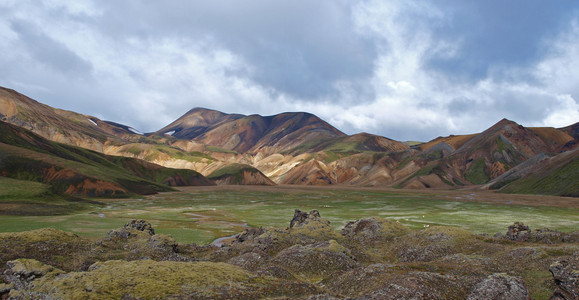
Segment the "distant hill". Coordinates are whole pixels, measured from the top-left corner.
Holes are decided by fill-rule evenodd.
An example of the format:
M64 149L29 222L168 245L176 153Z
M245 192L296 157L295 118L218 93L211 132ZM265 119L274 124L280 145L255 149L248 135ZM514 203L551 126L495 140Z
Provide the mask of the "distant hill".
M230 164L222 167L216 170L207 177L212 180L219 185L267 185L271 186L276 184L261 172L257 169L253 167L248 165L238 164Z
M567 144L575 139L563 131L552 128L526 128L512 121L504 119L479 134L460 136L441 137L429 142L417 146L422 152L412 157L412 161L421 168L400 182L399 186L404 187L411 186L416 188L431 187L443 187L462 186L472 184L483 184L487 183L519 165L541 154L546 155L555 155L562 152Z
M205 184L204 180L197 181L186 175L166 181L158 179L167 171L159 166L196 171L205 176L210 176L220 184L283 184L376 186L419 189L429 188L452 189L472 188L499 189L503 192L540 193L559 195L576 195L573 191L579 179L568 167L577 164L577 156L565 154L576 150L579 137L579 122L563 128L539 127L527 128L511 120L503 119L481 133L440 137L424 143L407 143L368 133L347 135L313 114L302 112L288 112L269 116L232 114L196 107L160 130L144 134L129 126L47 106L9 89L0 88L0 119L17 127L27 129L49 140L80 147L116 157L104 159L134 176L155 183L178 184ZM82 163L90 165L91 160L102 161L92 152ZM4 153L10 152L9 147L23 147L6 142ZM123 190L129 193L135 192L123 185ZM562 183L554 186L554 177ZM50 153L58 157L64 153Z
M213 183L198 173L192 170L184 170L170 169L132 158L110 156L74 146L53 142L45 139L28 130L0 121L0 176L21 180L40 182L48 185L52 193L60 195L91 197L125 197L135 194L148 194L171 190L169 186L190 185L213 185Z

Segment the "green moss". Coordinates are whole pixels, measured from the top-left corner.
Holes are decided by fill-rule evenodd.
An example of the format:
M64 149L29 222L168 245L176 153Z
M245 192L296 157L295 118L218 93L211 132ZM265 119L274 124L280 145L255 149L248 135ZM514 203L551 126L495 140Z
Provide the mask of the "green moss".
M46 241L56 240L64 242L70 242L72 238L77 240L78 236L72 233L59 230L52 228L42 228L42 229L13 233L0 233L0 241L17 240L23 243L34 243Z
M479 158L475 160L474 160L468 169L465 175L465 178L474 184L482 184L487 182L491 179L490 178L486 169L486 164L484 158Z
M179 295L188 295L195 297L211 298L222 294L224 289L241 290L256 282L251 274L235 266L222 263L203 262L195 263L141 260L129 262L125 261L114 261L100 262L91 266L88 272L73 272L61 277L45 276L37 280L38 282L29 290L14 293L12 296L25 296L29 293L42 293L52 298L73 299L120 299L126 297L142 299L161 299Z
M12 261L9 262L12 271L18 274L33 274L36 276L43 276L51 273L53 275L61 274L65 272L49 265L44 264L34 259L19 259Z

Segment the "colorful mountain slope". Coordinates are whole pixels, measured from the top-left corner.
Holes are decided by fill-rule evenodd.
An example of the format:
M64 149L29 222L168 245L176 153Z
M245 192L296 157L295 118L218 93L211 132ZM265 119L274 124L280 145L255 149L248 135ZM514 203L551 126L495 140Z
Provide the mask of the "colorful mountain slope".
M194 170L183 170L169 169L136 159L109 156L89 150L50 141L22 128L0 121L0 176L23 180L34 181L49 184L52 193L76 196L105 197L124 197L134 194L147 194L170 190L169 185L211 185L212 183Z

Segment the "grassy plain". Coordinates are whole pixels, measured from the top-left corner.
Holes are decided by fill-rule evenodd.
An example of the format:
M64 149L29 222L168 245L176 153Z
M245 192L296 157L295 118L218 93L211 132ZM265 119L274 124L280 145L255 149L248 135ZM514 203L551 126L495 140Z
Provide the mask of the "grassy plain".
M74 213L51 216L0 216L0 232L14 232L49 227L70 231L86 237L103 237L110 229L119 227L133 219L145 219L152 223L158 233L171 234L178 242L194 242L200 244L207 244L219 237L230 236L250 227L287 227L295 209L307 210L316 209L338 229L359 218L377 216L396 220L411 228L422 228L432 225L444 225L461 227L476 233L490 233L505 232L508 225L516 221L523 222L534 229L546 227L563 231L570 231L579 229L579 199L546 196L508 195L482 191L412 191L372 189L368 188L279 186L271 187L249 186L219 186L215 187L186 187L177 192L164 193L140 198L100 200L104 205L95 204ZM30 189L41 193L43 186L35 186ZM0 197L0 202L7 200Z

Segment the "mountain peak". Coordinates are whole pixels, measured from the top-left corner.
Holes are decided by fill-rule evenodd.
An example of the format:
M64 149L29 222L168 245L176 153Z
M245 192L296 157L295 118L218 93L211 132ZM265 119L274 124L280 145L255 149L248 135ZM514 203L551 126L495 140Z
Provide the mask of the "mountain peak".
M513 121L504 118L489 128L490 129L494 130L498 129L502 129L509 126L513 127L518 127L519 125L519 124Z

